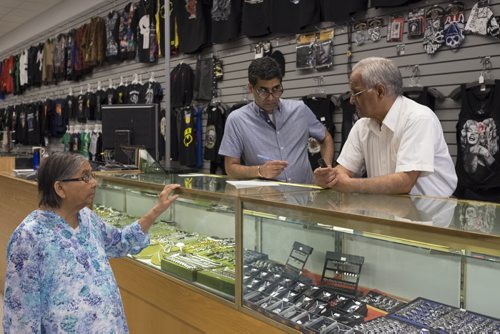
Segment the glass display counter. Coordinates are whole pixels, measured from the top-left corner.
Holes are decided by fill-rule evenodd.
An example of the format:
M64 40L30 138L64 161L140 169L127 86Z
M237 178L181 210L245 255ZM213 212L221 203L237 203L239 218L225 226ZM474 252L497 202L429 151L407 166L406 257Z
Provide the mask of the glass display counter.
M243 261L241 296L245 312L259 314L299 330L317 333L366 332L392 332L419 333L423 331L478 333L499 333L500 326L500 292L496 287L500 274L500 206L492 203L418 197L351 194L344 194L329 190L308 190L288 193L251 194L242 196L242 250L250 250L261 257L256 261Z

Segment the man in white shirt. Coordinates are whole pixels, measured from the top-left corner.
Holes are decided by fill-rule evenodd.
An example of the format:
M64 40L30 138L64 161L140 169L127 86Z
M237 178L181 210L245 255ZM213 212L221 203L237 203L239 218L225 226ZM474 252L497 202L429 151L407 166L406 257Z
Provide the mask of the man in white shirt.
M315 170L316 181L318 185L346 192L400 194L423 195L447 197L453 194L457 183L457 176L439 120L432 110L403 96L403 83L400 71L391 60L377 57L369 57L356 64L350 77L351 103L355 105L360 117L353 127L337 160L338 164L336 167L319 168ZM366 170L367 178L356 177L362 175Z

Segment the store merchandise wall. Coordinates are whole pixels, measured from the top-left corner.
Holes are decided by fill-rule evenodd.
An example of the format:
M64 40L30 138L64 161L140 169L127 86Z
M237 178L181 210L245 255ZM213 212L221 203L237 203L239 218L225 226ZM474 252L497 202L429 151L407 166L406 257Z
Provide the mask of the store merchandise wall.
M334 48L334 66L327 71L298 71L295 67L295 58L296 44L294 35L273 35L258 39L250 39L242 37L233 42L216 45L205 49L195 55L182 55L172 58L168 65L162 57L156 64L150 65L133 61L112 65L107 65L96 68L92 74L87 76L78 82L62 82L57 85L44 86L31 89L20 96L8 96L4 101L0 101L0 107L26 102L66 96L69 88L76 94L81 90L86 91L88 82L95 89L98 79L102 82L103 87L107 87L110 77L116 86L122 75L129 83L134 73L141 75L144 81L148 79L151 72L155 72L156 79L165 87L168 76L166 68L172 68L183 61L195 68L196 57L210 57L213 53L222 59L224 66L224 79L218 84L221 91L220 99L230 105L245 98L244 88L247 83L247 66L254 56L253 50L256 43L265 40L270 40L274 50L279 50L284 54L286 63L286 74L284 78L284 98L299 98L315 91L319 77L323 78L323 90L328 94L340 95L348 91L348 68L347 64L348 36L346 25L324 22L317 28L333 25L335 29ZM409 40L406 35L407 27L405 23L405 54L397 56L397 43L385 42L389 17L393 14L403 14L407 17L410 8L428 7L434 4L447 5L450 1L427 0L418 2L410 6L386 9L370 9L366 12L355 15L354 20L383 16L385 23L382 32L382 39L377 42L368 42L359 46L352 44L352 63L369 56L382 56L392 58L400 68L407 86L412 73L412 65L419 65L420 73L420 82L423 86L434 87L446 97L443 101L438 102L435 111L441 121L451 155L455 158L457 150L456 139L456 124L461 105L447 96L460 84L477 80L482 70L481 58L489 55L492 66L490 73L492 78L500 78L500 40L489 37L474 35L467 35L463 44L456 52L444 46L431 56L424 52L421 39ZM13 46L6 49L0 44L0 58L17 53L25 48L38 43L61 32L66 32L90 20L92 16L103 16L113 9L122 9L128 1L117 0L112 2L102 2L65 21ZM337 157L341 142L340 134L342 118L341 111L337 109L334 116L335 127L336 131L334 137ZM500 0L490 0L490 7L496 15L500 15ZM466 19L475 1L465 0ZM39 30L34 24L28 24L24 29Z

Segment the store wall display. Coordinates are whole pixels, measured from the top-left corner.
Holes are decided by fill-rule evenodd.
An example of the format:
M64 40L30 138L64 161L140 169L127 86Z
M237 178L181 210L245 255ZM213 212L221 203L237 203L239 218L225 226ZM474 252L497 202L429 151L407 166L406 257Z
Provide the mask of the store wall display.
M424 52L422 36L410 38L408 12L419 12L423 7L424 13L436 4L446 9L448 4L437 0L410 2L398 7L368 7L368 0L348 1L338 8L335 1L319 1L321 20L313 30L334 25L335 32L333 54L333 65L322 72L325 79L325 93L338 97L348 91L348 76L349 58L354 63L362 58L375 54L392 58L400 68L406 81L410 78L408 67L419 63L422 76L421 85L439 90L446 98L435 103L435 112L441 120L451 154L455 159L457 154L456 127L460 105L446 96L459 84L471 81L472 72L477 77L478 66L477 57L487 55L492 57L492 77L500 77L498 54L498 39L494 37L496 17L500 14L500 1L490 0L487 8L474 1L463 1L466 24L471 32L454 52L444 44L431 56ZM65 98L70 87L77 92L89 82L94 86L99 81L106 82L110 77L116 86L121 75L130 82L131 73L140 73L145 79L154 70L161 85L168 80L161 57L156 63L144 65L135 61L136 27L131 24L139 3L119 0L100 4L75 18L71 18L49 31L41 32L28 41L23 41L17 46L8 50L2 50L2 72L8 78L1 85L13 92L17 87L19 95L4 92L5 100L0 100L1 108L26 102ZM205 59L212 53L217 54L224 62L224 79L218 83L221 93L219 97L222 102L232 105L241 100L241 87L247 84L245 70L253 55L253 46L262 41L258 38L250 39L244 36L266 36L274 50L282 53L287 72L284 82L285 97L298 99L310 93L315 84L314 79L318 74L308 71L296 71L295 38L292 34L273 34L270 27L271 0L248 1L242 1L242 16L241 35L232 41L200 49L196 55L180 54L171 59L170 69L181 63L194 68L198 54ZM121 13L119 34L121 61L120 65L110 64L94 67L92 72L82 76L73 66L73 51L77 52L75 36L77 29L97 16L104 18L113 10ZM31 47L43 44L49 38L56 39L61 34L66 36L66 77L83 80L79 82L60 80L61 74L55 75L58 85L41 85L40 89L27 86L16 86L21 75L9 76L10 68L17 68L15 58ZM402 42L386 42L388 21L391 16L400 13L405 17ZM363 19L367 22L366 39L363 45L350 44L346 23ZM369 21L381 17L384 22L380 28L381 39L375 42L368 37ZM333 121L338 130L342 128L343 118L340 110L333 115ZM342 140L340 130L334 136L336 152L340 151ZM479 13L488 12L487 20L473 20ZM398 56L396 48L400 43L404 48L405 53ZM439 40L439 36L432 36L432 40ZM255 10L249 17L251 8ZM446 34L442 34L443 44ZM12 66L9 59L12 54ZM425 21L422 28L427 26Z

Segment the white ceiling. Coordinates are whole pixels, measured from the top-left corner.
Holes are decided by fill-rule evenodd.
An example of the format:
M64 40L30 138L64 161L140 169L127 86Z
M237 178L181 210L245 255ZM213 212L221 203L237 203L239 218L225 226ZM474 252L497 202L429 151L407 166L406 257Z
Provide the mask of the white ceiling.
M30 20L59 3L65 0L0 0L0 38L9 32L19 27L24 23Z

